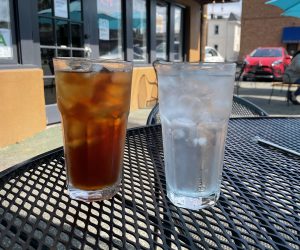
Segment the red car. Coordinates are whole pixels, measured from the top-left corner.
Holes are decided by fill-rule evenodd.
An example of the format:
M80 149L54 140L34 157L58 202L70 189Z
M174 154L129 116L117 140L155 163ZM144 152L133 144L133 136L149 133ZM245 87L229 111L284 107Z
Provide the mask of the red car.
M253 51L250 55L247 55L244 61L243 80L252 79L270 79L277 80L281 81L286 67L290 64L291 60L291 56L289 56L285 48L281 47L259 47Z

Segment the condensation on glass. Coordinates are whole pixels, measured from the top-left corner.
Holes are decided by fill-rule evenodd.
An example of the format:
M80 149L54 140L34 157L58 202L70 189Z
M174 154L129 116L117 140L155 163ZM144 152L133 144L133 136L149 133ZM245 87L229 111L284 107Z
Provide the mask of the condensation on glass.
M10 15L10 11L9 0L0 0L0 59L12 59L13 57L12 34L11 25Z
M174 55L174 61L182 61L183 59L183 55L182 57L183 51L183 9L179 7L175 7L175 11L174 30L174 49L173 47Z
M145 62L147 59L147 17L146 0L133 0L133 57L134 61L138 61Z
M56 103L54 71L52 60L52 58L57 56L70 57L84 57L83 17L82 8L82 0L37 0L38 8L38 14L41 54L41 60L44 77L45 100L47 105L50 104Z
M156 8L156 58L158 59L162 59L167 60L167 30L168 10L168 6L165 4L161 3L157 3Z
M123 59L122 36L123 38L122 23L122 11L121 0L116 0L112 1L108 0L98 0L97 3L98 22L99 36L99 50L100 58L107 59Z

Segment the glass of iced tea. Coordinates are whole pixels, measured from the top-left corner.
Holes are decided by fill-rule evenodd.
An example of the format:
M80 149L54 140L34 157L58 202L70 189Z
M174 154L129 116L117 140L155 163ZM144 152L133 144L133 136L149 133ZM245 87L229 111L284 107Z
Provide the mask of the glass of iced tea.
M131 91L132 63L123 61L101 60L95 60L83 58L55 58L54 61L57 102L61 114L64 140L65 161L69 194L71 198L87 201L89 202L98 200L109 199L118 192L121 180L127 121L129 112Z

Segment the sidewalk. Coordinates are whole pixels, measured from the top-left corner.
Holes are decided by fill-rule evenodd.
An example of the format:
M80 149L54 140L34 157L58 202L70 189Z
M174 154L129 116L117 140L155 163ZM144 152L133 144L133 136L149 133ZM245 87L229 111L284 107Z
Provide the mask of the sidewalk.
M282 89L279 87L275 87L273 95L270 104L269 100L272 89L272 82L240 82L239 96L248 100L265 110L268 114L273 116L292 115L300 116L300 105L295 105L291 104L287 105L286 98L286 87ZM234 93L236 94L236 90Z
M54 125L48 126L46 130L37 134L36 135L18 143L2 148L0 148L0 172L5 169L19 163L50 150L59 147L63 145L62 137L61 124ZM152 109L141 109L130 113L128 121L128 128L146 125L146 121L149 113Z
M45 131L23 141L4 148L0 148L0 171L1 171L9 167L40 154L55 148L62 146L62 139L61 124L49 126ZM273 116L292 115L296 115L300 117L300 105L295 105L291 104L288 106L286 102L285 95L286 91L277 88L274 93L271 103L268 103L272 87L272 82L240 82L239 96L244 98L252 102L260 107ZM128 123L128 128L145 125L149 113L152 109L141 109L130 113Z

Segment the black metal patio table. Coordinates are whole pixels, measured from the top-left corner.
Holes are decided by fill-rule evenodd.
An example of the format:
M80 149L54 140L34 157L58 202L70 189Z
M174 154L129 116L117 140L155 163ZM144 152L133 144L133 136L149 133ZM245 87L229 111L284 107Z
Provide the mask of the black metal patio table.
M165 181L161 129L160 125L136 128L128 130L124 160L123 181L120 191L113 199L101 202L86 203L70 199L65 191L66 179L63 165L64 161L62 148L51 151L0 173L0 249L13 249L300 249L300 156L259 144L252 139L258 136L300 153L300 118L267 118L230 119L225 152L223 178L220 198L216 206L198 211L194 211L175 207L167 198Z

